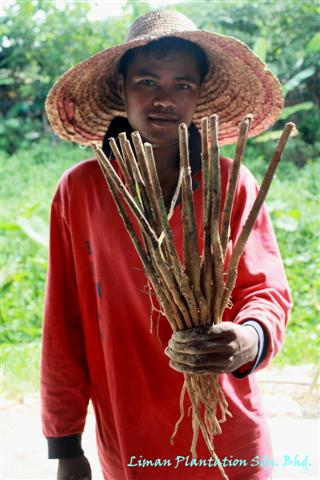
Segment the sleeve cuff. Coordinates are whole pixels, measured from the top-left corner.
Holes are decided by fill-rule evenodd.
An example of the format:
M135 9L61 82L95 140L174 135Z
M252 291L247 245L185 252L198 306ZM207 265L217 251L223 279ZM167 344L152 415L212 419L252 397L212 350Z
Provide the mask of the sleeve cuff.
M48 459L56 459L80 456L84 454L84 452L81 446L81 434L72 435L63 437L47 437L48 445Z
M258 353L256 359L253 361L243 365L239 369L231 373L237 378L243 378L253 372L257 368L264 358L266 352L267 344L267 338L263 328L257 321L253 320L248 320L241 325L247 326L251 326L255 329L257 333L259 338L258 343Z

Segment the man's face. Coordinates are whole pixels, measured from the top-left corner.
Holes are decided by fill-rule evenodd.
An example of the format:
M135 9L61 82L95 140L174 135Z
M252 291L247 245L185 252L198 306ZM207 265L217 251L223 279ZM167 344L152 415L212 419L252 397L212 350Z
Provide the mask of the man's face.
M126 108L128 119L133 129L140 132L144 140L154 144L164 145L176 140L178 136L178 127L181 122L186 123L189 127L200 95L201 86L200 75L196 60L193 55L186 52L175 51L169 52L164 58L158 58L152 55L146 55L138 51L135 55L133 60L128 67L124 88Z

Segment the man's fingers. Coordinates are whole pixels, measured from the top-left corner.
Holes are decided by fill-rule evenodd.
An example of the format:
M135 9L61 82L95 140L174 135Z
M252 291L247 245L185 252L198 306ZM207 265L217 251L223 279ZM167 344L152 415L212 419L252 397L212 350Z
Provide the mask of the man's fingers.
M227 337L233 340L234 339L236 338L235 325L234 323L230 322L223 322L219 324L212 324L208 330L208 334L209 336L218 337Z
M222 373L222 369L218 367L197 367L181 364L172 360L170 360L169 364L171 368L172 368L178 372L187 374L208 375L217 374Z
M180 364L192 367L199 367L197 368L206 367L213 367L211 368L226 366L231 362L233 358L233 354L228 354L224 355L213 353L215 354L189 354L177 352L173 350L168 346L165 350L165 354L172 360Z
M223 338L230 341L234 340L236 338L236 334L234 330L234 325L229 322L224 322L217 325L201 327L197 327L175 332L172 337L176 342L181 343L189 343L195 341L203 342L208 341L215 339L221 339Z
M247 335L248 329L242 326L233 324L229 321L218 325L202 327L197 327L174 333L169 341L168 346L164 353L171 359L170 365L176 370L185 373L205 374L214 373L231 372L237 369L240 365L252 360L253 355L247 346L248 341L244 342L243 338L247 339Z
M176 352L190 354L194 355L201 354L216 354L214 353L224 354L233 353L233 343L225 343L220 341L214 340L208 341L207 339L202 341L197 339L197 340L190 342L178 342L173 338L169 339L168 347Z
M210 326L206 327L196 327L188 329L175 332L172 337L178 342L185 343L185 342L189 342L195 340L202 340L202 341L207 339L207 333L210 327Z

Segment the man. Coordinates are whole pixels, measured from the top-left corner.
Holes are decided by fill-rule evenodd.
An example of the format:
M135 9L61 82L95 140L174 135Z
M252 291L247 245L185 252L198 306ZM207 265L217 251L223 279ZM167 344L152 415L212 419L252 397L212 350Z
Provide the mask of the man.
M104 477L108 480L143 479L202 479L219 478L218 466L209 464L210 454L200 440L197 457L208 461L190 467L190 445L192 434L190 419L184 418L172 447L169 440L179 413L179 397L183 378L180 371L218 373L233 417L223 424L223 434L215 439L215 450L231 480L267 480L272 460L270 441L252 371L267 365L281 347L290 306L290 297L279 253L266 210L262 210L241 260L237 282L232 295L233 307L225 313L223 323L214 327L211 333L198 335L195 341L193 329L171 335L169 323L162 316L158 336L149 334L150 301L146 289L146 279L140 262L122 223L98 165L93 158L74 167L63 176L53 201L51 219L50 255L43 337L42 392L44 432L49 441L49 458L59 458L58 480L91 478L90 467L81 447L81 436L84 426L88 401L92 401L96 416L98 450ZM58 81L49 94L46 106L50 123L61 137L84 144L101 141L106 154L111 156L107 138L138 129L144 139L152 144L159 178L166 204L170 204L178 179L178 125L183 122L189 126L189 142L197 222L201 221L201 206L200 138L197 126L201 117L217 112L221 119L220 143L231 143L235 140L240 119L248 112L254 115L252 135L265 130L280 114L282 103L279 83L258 59L241 43L233 39L197 30L190 20L177 12L159 11L148 13L134 23L124 44L104 51L70 70ZM250 173L243 167L240 176L232 218L229 251L239 234L257 193L257 187ZM177 204L171 223L178 248L181 249L181 205ZM221 159L222 201L225 195L231 163L228 159ZM263 458L269 459L269 465L260 465Z

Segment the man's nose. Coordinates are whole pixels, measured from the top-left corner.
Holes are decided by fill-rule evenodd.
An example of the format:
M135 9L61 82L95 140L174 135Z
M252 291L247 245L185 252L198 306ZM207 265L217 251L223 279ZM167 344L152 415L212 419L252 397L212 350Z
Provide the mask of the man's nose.
M170 93L168 89L160 89L162 90L158 90L153 100L153 103L154 107L167 109L171 109L175 107L176 106L176 102L174 97L171 92Z

